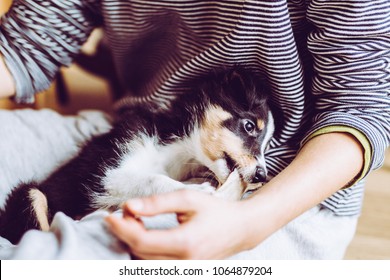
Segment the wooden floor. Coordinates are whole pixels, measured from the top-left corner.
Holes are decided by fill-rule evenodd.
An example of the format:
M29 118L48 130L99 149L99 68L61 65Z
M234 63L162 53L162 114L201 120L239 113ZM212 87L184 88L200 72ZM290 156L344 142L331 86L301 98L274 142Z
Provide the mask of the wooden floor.
M390 150L388 150L385 165L380 169L372 173L368 178L362 214L360 218L356 234L346 254L345 259L352 259L377 260L383 259L390 260Z

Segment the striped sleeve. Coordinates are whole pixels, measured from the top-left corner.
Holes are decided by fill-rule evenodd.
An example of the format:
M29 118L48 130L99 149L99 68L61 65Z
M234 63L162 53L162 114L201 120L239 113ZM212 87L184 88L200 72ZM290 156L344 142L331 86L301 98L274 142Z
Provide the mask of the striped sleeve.
M34 94L48 88L60 65L69 65L75 56L93 28L94 24L93 20L96 16L92 16L94 12L92 0L64 0L14 0L13 5L8 13L1 18L0 33L0 50L15 81L16 89L15 101L22 103L30 103L34 101Z
M366 136L372 148L370 171L383 165L385 150L390 144L390 26L390 2L386 0L332 1L312 0L307 11L307 18L314 24L314 31L309 35L308 46L314 58L314 73L312 89L315 100L315 108L316 112L313 126L308 133L306 140L312 134L325 127L334 126L344 126L353 128L362 133Z

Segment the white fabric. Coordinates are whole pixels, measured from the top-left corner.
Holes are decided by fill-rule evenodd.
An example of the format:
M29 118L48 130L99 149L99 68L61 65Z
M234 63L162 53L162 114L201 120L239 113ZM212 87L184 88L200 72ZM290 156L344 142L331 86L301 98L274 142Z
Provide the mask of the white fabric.
M64 162L77 152L78 146L92 136L106 131L110 126L107 116L99 112L84 112L72 117L64 117L50 110L20 110L12 111L0 110L0 205L5 201L7 192L21 180L42 179L60 164ZM103 219L107 212L99 211L84 218L80 221L74 221L62 213L58 213L54 219L49 232L42 232L34 230L26 233L18 245L14 246L5 239L0 237L0 259L126 259L130 258L124 245L119 242L106 228ZM326 209L322 209L318 206L308 211L274 234L255 249L233 256L234 259L341 259L354 234L358 216L348 216L338 217ZM173 215L162 215L155 218L144 219L145 224L150 228L163 228L178 225Z
M238 254L232 259L248 259L281 260L308 260L312 259L319 260L338 260L343 259L345 252L355 233L358 216L337 216L332 212L326 208L320 206L316 206L303 214L275 233L258 246L252 250Z
M2 207L5 201L6 195L17 183L33 180L39 182L45 178L56 168L77 153L81 144L93 136L110 130L109 116L99 111L94 111L90 110L82 111L76 116L63 116L51 110L38 110L26 109L24 110L0 110L0 207Z

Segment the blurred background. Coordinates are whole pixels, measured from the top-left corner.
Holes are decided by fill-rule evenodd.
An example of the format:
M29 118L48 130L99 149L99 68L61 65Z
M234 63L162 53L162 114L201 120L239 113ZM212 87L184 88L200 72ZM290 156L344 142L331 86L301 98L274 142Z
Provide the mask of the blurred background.
M97 109L109 112L112 104L112 97L118 89L110 60L105 49L99 47L103 37L102 31L97 29L92 34L89 40L82 49L82 55L76 59L75 63L67 68L62 69L50 88L44 92L37 95L36 101L33 105L25 106L17 105L9 100L0 100L0 109L43 108L51 108L63 114L73 114L82 109ZM388 150L384 166L370 175L368 179L363 208L356 234L346 254L345 259L364 259L369 260L390 259L390 150ZM11 4L12 0L0 0L0 15L6 11ZM104 67L99 68L99 64Z
M31 108L35 109L44 108L51 108L63 114L73 114L82 109L97 109L106 111L110 111L112 100L112 92L116 90L115 85L116 81L112 80L115 75L114 71L111 67L111 62L106 50L104 44L100 44L103 35L101 29L97 29L92 33L88 42L83 46L81 55L75 60L79 61L68 68L63 68L49 89L41 93L37 94L35 103L31 105L18 105L9 100L0 100L0 108L12 109L19 108ZM0 15L6 12L13 0L0 0ZM97 47L103 45L103 47Z

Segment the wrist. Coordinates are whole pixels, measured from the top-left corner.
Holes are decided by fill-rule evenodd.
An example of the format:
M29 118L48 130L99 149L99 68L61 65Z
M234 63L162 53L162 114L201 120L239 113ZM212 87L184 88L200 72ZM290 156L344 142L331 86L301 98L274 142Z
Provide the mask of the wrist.
M256 195L239 202L239 206L236 212L238 217L236 225L236 228L240 231L239 236L241 244L241 250L240 251L253 249L283 225L278 218L274 216L274 204L266 201L266 196L262 196L256 194Z
M15 93L15 87L13 79L5 63L2 55L0 53L0 98L11 97L16 94Z

